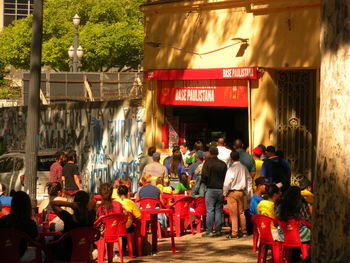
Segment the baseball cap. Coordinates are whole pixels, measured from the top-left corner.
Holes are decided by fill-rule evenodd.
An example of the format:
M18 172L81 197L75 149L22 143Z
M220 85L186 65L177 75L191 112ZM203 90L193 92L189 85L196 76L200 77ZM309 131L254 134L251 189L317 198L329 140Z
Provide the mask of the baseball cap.
M262 144L259 144L258 147L259 147L264 151L266 151L266 146Z
M255 147L252 151L254 151L252 152L258 155L261 155L263 153L263 149L260 147L259 146Z
M255 184L256 186L261 185L268 185L269 183L269 181L264 177L260 177L255 180Z

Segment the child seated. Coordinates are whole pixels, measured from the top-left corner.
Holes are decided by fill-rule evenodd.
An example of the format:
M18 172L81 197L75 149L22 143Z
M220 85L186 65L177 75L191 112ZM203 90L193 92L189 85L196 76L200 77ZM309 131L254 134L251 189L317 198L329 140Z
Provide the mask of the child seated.
M134 195L131 189L132 185L132 179L130 177L126 177L124 178L119 178L115 180L113 187L114 188L113 190L112 199L116 199L118 197L118 193L117 190L120 185L125 185L127 187L128 191L127 198L133 198L134 196Z
M158 177L156 181L156 185L162 194L163 193L172 194L173 191L171 187L169 186L165 186L164 183L164 179L162 177Z
M184 194L189 188L189 179L186 173L181 173L179 176L179 182L176 186L175 191L174 189L173 194Z
M301 191L301 194L305 200L309 205L312 205L313 203L314 196L312 192L312 185L309 179L303 176L299 183Z
M128 212L128 219L126 223L127 232L129 233L134 232L135 228L135 224L140 218L141 220L141 213L139 208L135 203L135 202L127 198L128 192L128 188L124 185L120 185L117 189L118 196L114 200L120 203L125 211Z

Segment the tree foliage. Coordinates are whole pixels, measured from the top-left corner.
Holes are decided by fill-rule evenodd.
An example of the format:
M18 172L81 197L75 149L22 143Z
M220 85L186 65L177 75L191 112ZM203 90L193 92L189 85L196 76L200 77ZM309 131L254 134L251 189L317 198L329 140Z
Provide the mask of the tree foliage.
M59 71L67 71L69 68L69 58L67 53L69 46L73 45L74 37L74 27L72 21L72 17L77 13L81 18L79 29L79 44L84 48L83 66L83 70L88 71L106 71L113 67L121 69L130 68L137 68L137 65L141 63L143 50L143 17L139 7L143 0L65 0L61 1L53 0L46 0L44 4L43 39L43 51L42 61L43 65L49 66L53 69ZM0 33L0 58L6 65L10 64L18 68L29 69L31 34L31 26L32 16L14 22Z

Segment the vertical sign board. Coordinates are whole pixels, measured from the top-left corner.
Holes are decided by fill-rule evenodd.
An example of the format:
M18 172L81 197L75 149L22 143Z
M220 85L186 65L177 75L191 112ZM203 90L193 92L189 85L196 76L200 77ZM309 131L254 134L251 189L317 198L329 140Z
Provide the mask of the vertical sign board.
M219 79L215 80L158 80L157 90L158 94L158 103L164 105L200 106L225 107L248 107L248 97L247 80Z

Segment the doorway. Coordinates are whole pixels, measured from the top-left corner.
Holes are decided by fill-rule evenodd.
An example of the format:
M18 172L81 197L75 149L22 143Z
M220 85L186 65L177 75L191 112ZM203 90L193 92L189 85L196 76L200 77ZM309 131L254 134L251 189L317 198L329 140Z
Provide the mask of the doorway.
M179 137L185 139L191 149L196 140L201 140L206 145L212 141L216 141L220 137L226 137L226 144L231 148L234 139L240 138L248 145L248 108L222 107L213 107L191 106L166 106L166 116L170 119L176 119L178 123L178 131Z

